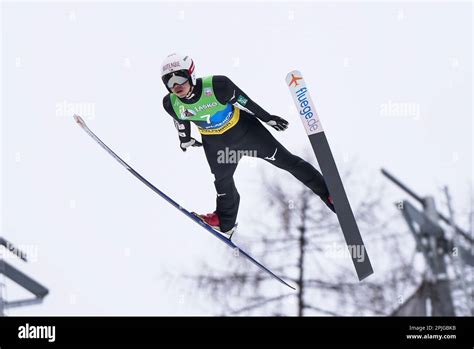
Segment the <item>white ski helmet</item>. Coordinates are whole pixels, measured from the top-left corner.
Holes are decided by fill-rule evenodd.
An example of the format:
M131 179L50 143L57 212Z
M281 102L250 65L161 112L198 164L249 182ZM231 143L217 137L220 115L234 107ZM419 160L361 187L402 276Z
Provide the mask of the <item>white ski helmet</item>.
M162 64L161 76L164 83L168 90L169 90L173 87L168 84L173 76L186 78L193 86L196 84L196 77L194 71L195 66L193 61L191 57L173 53L165 58ZM173 81L170 82L173 83Z

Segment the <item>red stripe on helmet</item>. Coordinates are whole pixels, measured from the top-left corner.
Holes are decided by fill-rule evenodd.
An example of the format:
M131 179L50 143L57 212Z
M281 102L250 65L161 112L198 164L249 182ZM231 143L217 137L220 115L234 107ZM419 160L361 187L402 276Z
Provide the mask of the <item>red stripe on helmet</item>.
M189 69L188 70L189 74L192 74L194 70L195 66L193 61L191 61L191 65Z

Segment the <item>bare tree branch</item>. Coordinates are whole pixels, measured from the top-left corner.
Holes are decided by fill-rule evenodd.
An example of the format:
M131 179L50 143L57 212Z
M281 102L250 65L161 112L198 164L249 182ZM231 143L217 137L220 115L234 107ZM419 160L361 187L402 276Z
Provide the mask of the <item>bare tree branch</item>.
M413 266L416 253L412 236L406 229L401 215L390 206L389 210L384 209L385 187L373 179L355 175L359 172L345 165L344 179L348 187L364 188L363 192L352 203L357 221L364 234L364 240L371 245L371 257L388 263L379 263L379 270L370 279L358 282L349 258L331 255L333 245L346 247L336 217L315 194L299 182L283 183L277 180L263 180L264 191L262 197L267 204L266 220L258 219L255 228L258 233L250 237L245 237L246 244L252 247L251 252L280 275L299 286L296 293L288 293L276 287L273 280L255 269L245 268L235 259L231 261L220 271L207 266L200 268L199 275L187 275L182 277L193 281L199 289L208 293L213 299L217 299L222 315L263 314L285 315L292 314L304 315L309 312L334 316L341 315L389 315L407 295L419 285L422 275ZM293 296L297 302L288 302Z

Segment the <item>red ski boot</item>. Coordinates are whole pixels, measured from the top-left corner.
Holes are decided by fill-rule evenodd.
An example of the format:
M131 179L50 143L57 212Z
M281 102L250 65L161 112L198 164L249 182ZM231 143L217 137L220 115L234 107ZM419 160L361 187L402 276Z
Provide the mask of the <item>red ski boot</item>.
M204 214L198 214L194 212L191 212L215 230L225 235L230 239L235 231L237 226L237 224L231 229L227 231L223 232L220 228L220 221L219 217L216 212L211 213L203 215Z

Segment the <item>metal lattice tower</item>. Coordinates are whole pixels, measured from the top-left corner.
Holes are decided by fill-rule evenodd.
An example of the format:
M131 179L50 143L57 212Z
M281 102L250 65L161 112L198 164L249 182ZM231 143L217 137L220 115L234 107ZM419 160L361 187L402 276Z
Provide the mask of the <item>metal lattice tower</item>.
M448 266L456 270L456 266L453 260L453 251L458 251L461 262L474 267L474 257L472 253L473 238L455 224L449 196L448 197L448 207L451 216L447 217L437 211L433 196L421 197L414 192L385 170L381 169L383 174L422 205L423 211L419 210L406 199L395 204L401 212L415 239L417 251L422 252L428 268L423 281L423 292L419 292L428 302L423 315L412 311L411 315L455 316L452 294L452 286L448 274ZM445 230L439 222L447 223L452 228L452 238L448 238ZM466 248L459 244L458 237L462 238L471 248ZM399 309L394 313L402 313L407 314Z
M46 295L49 293L49 290L7 262L2 257L0 253L0 316L4 316L7 309L41 303ZM6 282L3 281L7 278L10 279L34 295L34 298L32 298L10 301L6 299ZM8 252L26 262L27 262L27 255L5 239L0 236L0 248L3 246Z

